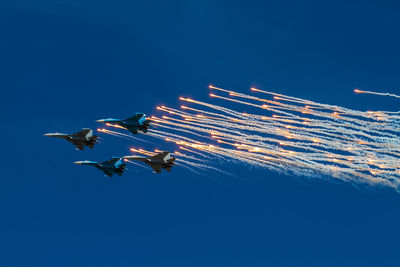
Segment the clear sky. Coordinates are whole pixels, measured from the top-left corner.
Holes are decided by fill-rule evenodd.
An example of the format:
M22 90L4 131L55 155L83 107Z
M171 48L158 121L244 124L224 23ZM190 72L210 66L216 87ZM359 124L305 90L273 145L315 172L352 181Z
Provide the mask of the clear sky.
M108 180L96 169L71 164L77 160L104 160L112 156L126 155L134 143L108 136L94 150L76 151L68 142L42 137L47 132L73 132L85 127L96 128L95 119L110 117L125 118L136 112L153 113L157 104L176 106L181 95L208 101L208 84L245 92L252 86L307 99L363 110L399 110L400 102L389 98L353 94L353 88L395 93L400 92L400 26L399 5L392 1L139 1L40 0L34 1L3 0L0 4L0 66L2 129L2 164L0 194L0 266L183 266L280 266L400 266L399 244L400 194L386 188L372 188L324 179L292 177L243 165L235 166L236 177L209 177L197 176L180 167L159 176L132 165L124 176ZM230 166L221 161L219 166L222 170Z

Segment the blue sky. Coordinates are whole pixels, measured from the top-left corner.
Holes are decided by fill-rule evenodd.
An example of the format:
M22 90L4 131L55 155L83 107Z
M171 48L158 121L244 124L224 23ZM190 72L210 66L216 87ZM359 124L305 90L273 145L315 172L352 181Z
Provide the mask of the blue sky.
M72 132L83 127L96 127L95 120L106 117L127 117L135 112L154 113L155 106L161 104L176 106L181 95L208 101L208 84L244 91L253 86L307 99L363 110L399 110L399 102L389 98L353 94L353 88L398 93L400 86L398 72L400 65L399 5L391 1L97 1L81 0L33 1L4 0L0 5L0 71L2 94L0 109L3 115L1 136L3 164L0 191L0 266L325 266L399 266L399 194L387 188L370 188L322 179L291 177L243 165L235 166L235 174L241 178L196 176L184 169L176 168L169 174L158 175L132 166L126 175L109 180L96 170L72 164L76 160L101 160L127 154L132 143L108 136L92 151L75 151L69 143L42 137L45 132ZM231 167L222 162L220 168Z

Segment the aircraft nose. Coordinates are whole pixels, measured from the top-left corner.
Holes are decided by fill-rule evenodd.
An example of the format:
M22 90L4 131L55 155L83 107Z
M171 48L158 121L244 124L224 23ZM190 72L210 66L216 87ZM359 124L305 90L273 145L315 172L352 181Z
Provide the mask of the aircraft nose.
M95 122L101 123L104 123L106 121L104 119L100 119Z
M82 161L78 161L74 162L74 164L77 164L82 165Z
M60 137L67 136L65 134L57 133L48 133L44 134L44 136L51 137Z

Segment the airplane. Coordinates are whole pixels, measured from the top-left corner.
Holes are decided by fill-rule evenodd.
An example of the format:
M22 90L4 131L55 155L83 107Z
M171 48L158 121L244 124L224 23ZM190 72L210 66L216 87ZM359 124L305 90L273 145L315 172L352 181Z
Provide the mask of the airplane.
M161 152L156 155L151 157L131 156L125 156L124 159L131 159L143 162L152 167L155 173L161 173L161 170L164 169L168 171L169 172L174 164L174 162L176 158L171 156L170 152L169 152L163 151L165 152Z
M70 142L75 146L77 150L83 150L85 145L92 149L93 149L95 143L99 143L96 139L99 137L97 135L93 135L93 130L87 128L83 128L82 131L72 134L54 133L50 133L44 134L44 136L55 137L59 138L64 139Z
M120 176L122 175L125 169L126 165L126 164L123 159L124 158L117 157L113 157L109 160L101 162L89 161L78 161L74 162L75 164L93 166L100 170L104 172L104 175L108 177L112 177L114 173L119 175Z
M111 119L113 118L103 119L98 120L95 122L103 123L107 123L119 125L125 128L133 134L138 134L139 130L143 132L143 133L147 133L149 126L150 120L146 119L146 115L142 113L136 113L135 115L131 117L124 120L118 119Z

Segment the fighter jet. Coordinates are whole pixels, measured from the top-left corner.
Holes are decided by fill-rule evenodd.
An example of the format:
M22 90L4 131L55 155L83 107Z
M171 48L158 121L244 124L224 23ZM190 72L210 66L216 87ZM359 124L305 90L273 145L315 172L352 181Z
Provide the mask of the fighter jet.
M83 128L82 131L72 134L52 133L48 133L43 136L45 136L62 138L70 142L75 146L77 150L83 150L85 145L92 149L94 147L95 143L99 143L96 139L99 137L95 135L93 135L93 130L85 128Z
M73 162L76 164L93 166L102 171L103 171L105 176L110 177L115 173L121 176L125 170L126 164L122 158L117 157L113 157L109 160L101 162L89 161L81 161Z
M146 120L146 115L142 113L135 113L137 114L125 120L117 119L112 119L112 118L96 120L98 121L96 122L103 123L115 124L123 127L130 131L133 134L138 134L139 130L143 132L143 133L147 133L149 126L150 120Z
M124 159L131 159L143 162L152 167L155 173L160 173L162 169L166 169L169 172L174 164L174 162L176 158L171 156L170 152L164 152L166 151L162 152L161 152L154 156L150 157L130 156L125 156Z

